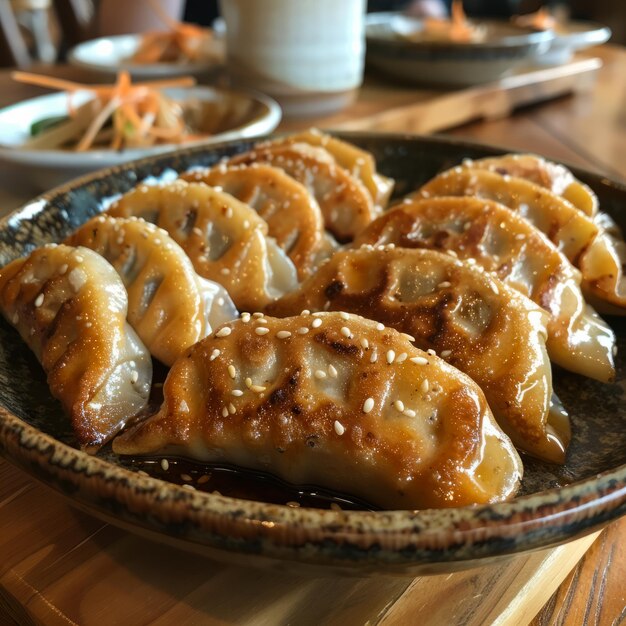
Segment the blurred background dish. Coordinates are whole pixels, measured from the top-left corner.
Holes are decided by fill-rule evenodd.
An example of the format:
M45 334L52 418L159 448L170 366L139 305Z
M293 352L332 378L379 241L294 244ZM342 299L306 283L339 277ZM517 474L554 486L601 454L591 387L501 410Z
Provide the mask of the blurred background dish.
M33 124L58 116L66 116L68 112L68 94L61 92L26 100L0 110L0 161L6 165L18 166L29 177L29 185L40 191L52 187L75 177L100 168L114 166L140 157L168 151L177 144L164 143L147 147L121 150L99 147L80 152L63 149L29 149L25 145L32 137ZM201 128L194 129L207 134L203 138L190 141L184 145L205 144L240 138L250 138L271 132L280 123L281 109L275 101L265 95L217 89L209 87L193 87L182 89L165 89L164 94L177 101L196 101L203 112ZM73 103L78 107L90 98L89 92L78 92Z
M367 65L392 77L407 82L440 86L463 87L497 80L519 66L546 52L555 36L552 32L521 27L501 21L485 20L480 22L480 36L474 41L456 41L428 36L421 37L426 21L394 12L369 14L366 19Z
M74 47L68 54L68 61L72 64L79 67L108 74L116 74L121 68L129 71L134 78L151 77L157 77L204 74L218 67L223 63L224 55L223 42L218 38L211 38L207 40L196 59L186 58L182 55L177 59L168 60L142 61L135 57L147 38L156 34L145 34L132 34L104 37L84 42Z
M592 22L574 21L557 24L554 30L555 37L547 51L537 56L536 61L542 64L556 65L568 62L576 51L605 43L611 38L611 30L606 26Z

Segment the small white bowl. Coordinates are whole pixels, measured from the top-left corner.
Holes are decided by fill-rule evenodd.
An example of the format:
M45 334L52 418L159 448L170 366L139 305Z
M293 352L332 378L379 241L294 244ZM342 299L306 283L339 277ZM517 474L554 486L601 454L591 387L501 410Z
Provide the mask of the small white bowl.
M141 157L161 153L175 148L178 144L163 144L147 148L123 150L95 149L82 152L55 149L49 150L23 148L30 135L31 125L39 119L68 114L67 93L61 92L26 100L0 110L0 161L21 168L23 173L28 169L28 181L35 191L43 191L91 171L120 164ZM226 122L224 130L197 141L185 143L185 146L217 143L229 140L255 137L272 132L280 122L282 113L279 105L269 97L259 94L223 90L207 87L196 87L185 89L167 89L163 93L176 100L194 98L207 102L219 103L218 109ZM78 92L73 103L77 106L91 97L88 92Z
M115 74L120 70L128 70L133 78L156 78L186 75L198 75L203 74L221 65L224 60L224 42L218 37L214 38L209 44L206 58L193 62L167 62L146 64L140 63L133 63L130 59L140 46L143 35L139 34L128 34L95 39L81 43L72 49L68 54L68 60L70 64L90 70L110 74Z

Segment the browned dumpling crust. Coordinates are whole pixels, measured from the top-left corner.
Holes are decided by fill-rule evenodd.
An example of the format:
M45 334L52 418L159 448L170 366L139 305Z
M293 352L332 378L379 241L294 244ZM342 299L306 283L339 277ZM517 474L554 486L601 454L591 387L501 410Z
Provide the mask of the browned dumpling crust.
M506 176L490 171L459 166L443 172L422 187L411 197L426 198L445 196L469 196L496 201L502 204L526 219L547 236L574 265L578 265L579 260L595 239L599 231L593 220L576 209L573 205L544 188L524 179L511 176Z
M354 177L360 180L369 192L376 206L384 209L387 205L394 187L394 180L377 172L376 163L372 154L359 148L353 144L324 133L317 129L313 128L305 131L291 135L271 143L303 143L323 148L332 155L337 164L349 172Z
M186 349L209 334L213 327L237 317L238 313L225 289L220 285L197 275L190 260L182 249L163 229L137 218L117 218L101 215L87 222L66 241L70 245L87 247L102 255L117 271L127 290L129 302L127 319L153 356L170 366Z
M473 196L498 201L524 217L549 238L582 273L584 292L592 297L592 304L602 312L626 314L626 277L624 271L626 260L626 245L620 232L610 217L600 212L591 219L585 212L551 191L524 179L500 174L487 170L465 167L457 167L440 175L421 188L416 197L451 196Z
M254 163L250 165L229 166L226 162L213 168L197 170L181 175L182 180L201 182L214 187L219 187L225 192L252 207L268 224L268 233L289 256L297 269L300 281L311 274L324 245L324 223L320 209L315 199L304 186L278 168L265 164Z
M146 455L166 453L269 472L295 485L316 485L354 496L386 509L408 509L457 506L502 500L514 496L522 474L522 465L510 441L493 420L483 394L473 381L441 360L413 347L405 337L381 324L355 316L328 313L283 319L248 317L228 324L195 346L173 365L164 387L164 404L157 414L115 439L114 451L119 454Z
M575 178L570 170L562 165L532 154L506 154L501 156L472 160L465 160L462 164L466 167L478 169L484 169L495 172L501 175L508 175L525 179L549 190L553 193L564 198L586 215L592 217L596 215L599 206L597 197L590 187Z
M178 180L168 184L155 186L143 184L121 197L107 212L114 217L139 217L164 229L183 249L189 257L197 273L224 286L239 310L258 310L274 299L293 289L297 285L296 268L272 238L266 238L267 224L253 209L230 195L200 183L190 183Z
M566 369L606 382L612 380L615 374L614 365L615 336L610 327L586 304L580 289L581 275L554 246L550 241L527 221L496 202L466 197L416 199L408 199L394 207L372 223L354 242L355 247L365 244L377 246L391 244L407 248L429 248L448 252L463 260L470 260L489 272L495 272L500 279L544 308L549 314L547 347L551 359Z
M152 378L152 365L149 352L126 321L127 299L124 287L116 272L101 256L85 248L50 245L33 251L29 257L16 260L0 270L0 309L5 318L15 327L36 356L45 370L52 395L60 401L69 417L78 442L87 451L94 452L121 429L129 419L146 406Z
M499 424L518 447L538 457L555 462L563 462L570 435L568 425L552 424L549 412L552 393L551 369L545 345L547 314L528 299L477 267L465 264L449 255L429 250L401 249L390 246L374 249L370 246L338 252L295 292L272 304L267 310L270 315L287 316L303 309L346 311L368 316L413 337L417 347L434 350L448 362L467 374L480 385Z
M228 163L235 164L266 163L282 169L289 175L304 185L315 198L319 205L323 215L326 229L341 243L350 241L374 219L381 211L375 206L369 193L363 184L346 170L337 164L333 157L323 148L312 146L306 143L294 143L292 144L271 144L264 147L260 146L247 153L233 157Z

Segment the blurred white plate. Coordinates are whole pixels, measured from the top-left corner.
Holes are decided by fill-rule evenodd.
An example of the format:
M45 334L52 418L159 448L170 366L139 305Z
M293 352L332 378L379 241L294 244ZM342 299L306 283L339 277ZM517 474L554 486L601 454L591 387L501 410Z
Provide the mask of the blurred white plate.
M202 74L222 64L224 60L224 43L218 36L209 42L206 58L198 61L178 62L164 62L148 64L134 63L129 60L139 48L143 36L139 34L129 34L95 39L79 44L68 53L68 60L70 64L91 70L111 74L115 74L121 69L129 71L134 78L165 77Z
M543 54L538 56L536 60L542 64L562 64L568 62L576 51L607 42L611 36L611 30L606 26L592 22L572 21L564 24L560 24L555 31L555 38L552 42L548 50Z
M174 148L179 144L165 144L144 148L118 151L102 148L79 152L59 150L26 149L23 144L30 138L31 125L38 120L59 115L67 115L68 99L66 93L60 92L26 100L0 110L0 162L17 166L26 174L29 182L36 191L43 191L75 177L91 171L120 164L133 159L165 152ZM163 92L175 100L194 99L215 103L216 115L221 116L217 132L199 141L185 143L184 146L214 143L233 139L254 137L272 132L280 122L282 113L279 105L269 97L259 94L223 90L207 87L195 87L186 89L168 89ZM90 92L78 92L73 103L77 106L91 97Z

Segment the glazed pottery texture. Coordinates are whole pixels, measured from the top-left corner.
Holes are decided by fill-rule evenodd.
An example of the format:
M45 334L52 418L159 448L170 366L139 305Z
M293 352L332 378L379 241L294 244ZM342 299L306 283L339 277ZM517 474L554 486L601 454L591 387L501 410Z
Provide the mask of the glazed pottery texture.
M520 552L555 545L592 531L626 512L626 357L626 320L611 318L618 340L617 381L605 385L556 369L555 390L572 417L574 437L564 466L558 467L525 458L526 473L519 497L508 503L443 510L407 511L344 511L298 508L189 490L178 485L138 473L136 468L125 466L106 449L93 458L75 449L69 425L56 401L50 396L42 369L10 325L0 321L0 453L70 499L76 505L121 526L202 553L250 565L316 569L317 573L378 573L411 574L450 571ZM111 199L145 179L163 179L194 166L211 165L221 158L251 148L252 141L244 140L161 155L101 172L68 184L37 199L0 222L0 266L46 242L57 241L104 208ZM354 134L345 136L374 154L381 172L397 179L397 196L409 192L441 170L459 163L464 158L478 158L503 151L434 138ZM603 178L575 170L575 174L597 192L601 207L626 228L626 187Z

